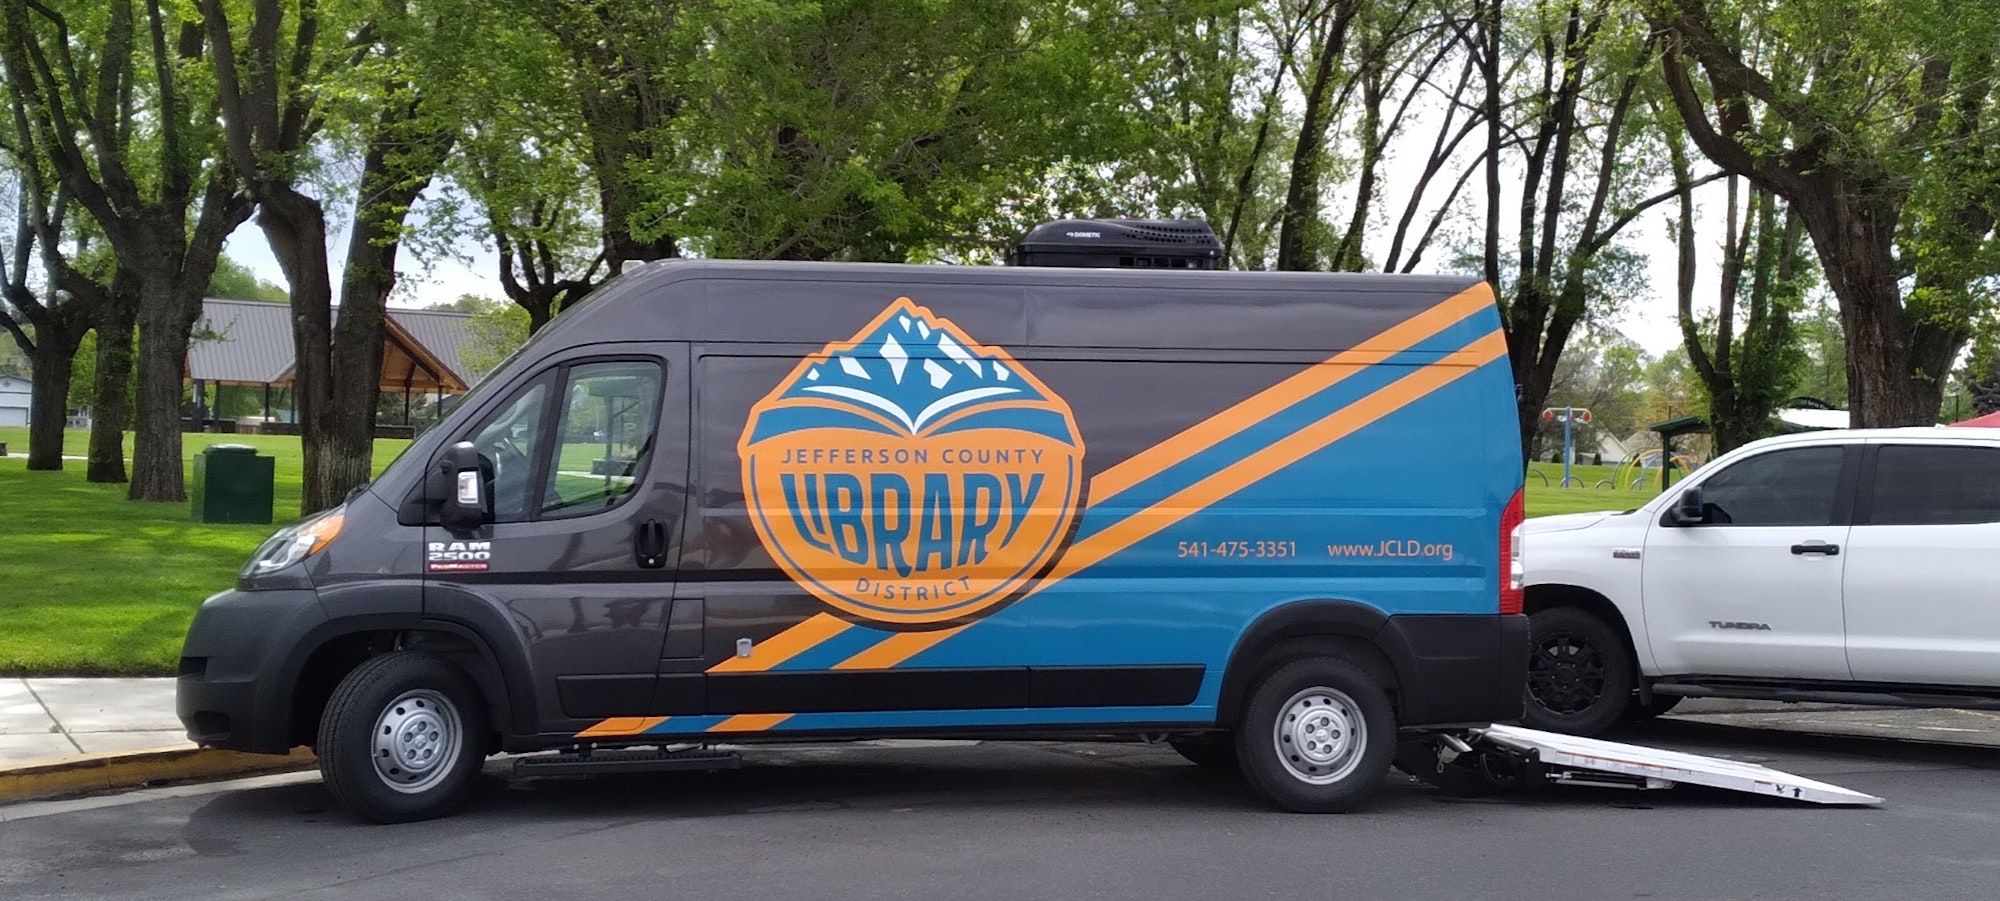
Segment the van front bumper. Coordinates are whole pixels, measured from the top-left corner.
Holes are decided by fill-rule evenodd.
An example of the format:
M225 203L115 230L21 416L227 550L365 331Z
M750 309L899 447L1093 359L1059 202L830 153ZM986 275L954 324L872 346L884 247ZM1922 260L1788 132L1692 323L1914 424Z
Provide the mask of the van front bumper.
M328 616L310 588L257 591L225 591L208 599L198 610L184 642L176 685L176 711L191 741L204 746L278 755L290 751L290 691L297 664L291 654L304 637L327 622Z

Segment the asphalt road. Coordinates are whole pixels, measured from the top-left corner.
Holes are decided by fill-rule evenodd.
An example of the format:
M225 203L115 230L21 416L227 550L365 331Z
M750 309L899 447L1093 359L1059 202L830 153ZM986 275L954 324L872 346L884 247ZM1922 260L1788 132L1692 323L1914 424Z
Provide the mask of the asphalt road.
M289 777L289 784L197 789L185 797L138 796L0 810L0 898L517 898L922 898L1537 898L1994 898L2000 887L2000 750L1860 737L1837 738L1682 721L1652 724L1621 739L1759 762L1887 798L1881 809L1820 807L1685 787L1658 793L1556 786L1524 796L1463 800L1396 775L1367 812L1338 816L1297 816L1263 810L1233 777L1201 771L1167 750L1139 745L834 746L753 751L739 772L537 780L486 779L469 811L448 820L392 827L364 826L339 810L313 777Z

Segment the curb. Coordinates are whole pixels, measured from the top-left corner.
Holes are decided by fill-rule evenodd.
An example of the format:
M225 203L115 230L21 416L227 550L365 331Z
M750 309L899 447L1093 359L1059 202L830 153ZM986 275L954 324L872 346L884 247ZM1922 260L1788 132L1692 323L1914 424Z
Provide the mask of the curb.
M89 754L0 767L0 804L90 793L135 789L173 782L229 778L307 769L317 764L315 755L301 747L286 755L267 755L205 748L177 747L138 751Z

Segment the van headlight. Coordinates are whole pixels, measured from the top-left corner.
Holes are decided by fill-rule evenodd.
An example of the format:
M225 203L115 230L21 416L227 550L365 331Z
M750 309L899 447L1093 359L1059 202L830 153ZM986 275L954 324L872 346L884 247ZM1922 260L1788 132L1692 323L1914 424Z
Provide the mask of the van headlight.
M242 569L240 576L246 578L270 574L298 563L318 552L336 537L344 523L344 508L336 507L279 530L264 542Z

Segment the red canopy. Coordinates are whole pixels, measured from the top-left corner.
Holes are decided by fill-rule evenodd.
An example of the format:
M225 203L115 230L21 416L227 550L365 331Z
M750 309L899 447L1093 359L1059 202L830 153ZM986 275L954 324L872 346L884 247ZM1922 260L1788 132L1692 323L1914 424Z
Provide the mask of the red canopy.
M1951 424L1956 427L1987 427L2000 428L2000 411Z

